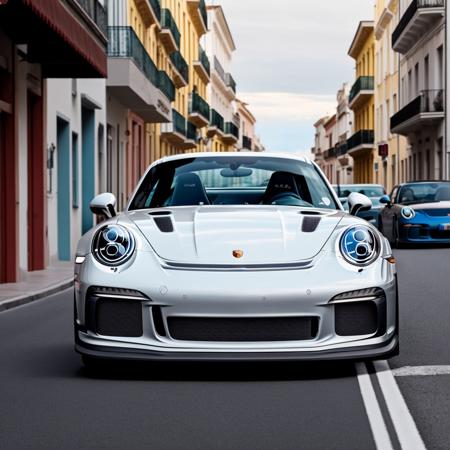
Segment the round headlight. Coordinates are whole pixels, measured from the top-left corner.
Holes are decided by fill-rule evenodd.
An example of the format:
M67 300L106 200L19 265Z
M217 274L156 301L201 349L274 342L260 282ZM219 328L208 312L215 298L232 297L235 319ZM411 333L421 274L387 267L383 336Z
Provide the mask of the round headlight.
M401 213L402 217L406 219L410 219L414 218L415 214L415 212L413 208L406 206L402 208Z
M373 262L378 257L379 249L378 241L373 231L368 227L362 225L349 228L344 233L341 239L340 246L341 252L345 259L352 264L359 265L367 265Z
M133 255L135 247L135 241L133 235L125 228L119 225L107 225L97 231L93 241L93 256L101 263L108 266L118 266L124 263Z

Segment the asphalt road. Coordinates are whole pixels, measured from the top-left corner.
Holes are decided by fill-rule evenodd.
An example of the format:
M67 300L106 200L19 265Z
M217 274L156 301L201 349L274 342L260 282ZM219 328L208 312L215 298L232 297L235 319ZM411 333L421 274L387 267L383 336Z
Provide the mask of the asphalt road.
M125 366L99 373L90 373L81 367L79 356L73 352L72 295L70 291L0 314L0 449L256 449L350 449L401 448L402 439L410 437L413 443L402 447L414 450L414 421L428 449L448 449L450 432L450 375L411 375L407 366L421 367L450 365L449 345L450 339L450 278L448 268L450 249L398 250L400 287L401 325L401 355L389 362L391 368L400 370L396 380L413 420L412 424L406 422L400 399L393 394L386 395L390 383L380 380L391 371L379 372L371 364L357 366L352 363L294 364L205 364L149 365Z

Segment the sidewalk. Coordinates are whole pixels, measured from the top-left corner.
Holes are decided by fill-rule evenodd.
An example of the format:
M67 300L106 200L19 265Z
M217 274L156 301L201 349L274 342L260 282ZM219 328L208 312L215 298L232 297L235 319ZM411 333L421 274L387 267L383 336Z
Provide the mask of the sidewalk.
M74 270L72 262L60 262L44 270L27 273L25 279L17 283L0 284L0 312L20 305L34 301L63 290L73 285L73 274Z

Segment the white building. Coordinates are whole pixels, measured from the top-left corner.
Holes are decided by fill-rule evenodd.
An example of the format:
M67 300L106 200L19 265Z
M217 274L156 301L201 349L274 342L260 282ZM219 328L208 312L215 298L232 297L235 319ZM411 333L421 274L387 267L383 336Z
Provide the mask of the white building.
M347 141L351 136L353 134L352 129L354 119L353 112L349 107L349 99L350 87L348 83L344 83L341 89L338 90L337 95L336 127L337 137L337 144L336 155L338 164L336 166L336 182L342 184L348 184L353 182L353 159L347 152L348 148Z
M233 53L236 49L234 41L223 10L221 6L207 6L209 31L204 38L204 47L211 63L211 81L208 87L208 95L211 111L211 122L208 129L209 145L209 150L216 151L235 150L239 139L239 120L235 113L236 84L231 74L232 58Z
M48 235L56 238L48 240L50 260L72 260L77 243L80 237L94 225L94 217L89 208L90 201L98 193L106 190L106 87L104 79L50 79L46 81L47 102L46 115L49 162L47 168L47 195Z
M445 64L444 60L445 26L445 0L400 0L399 22L392 35L392 47L400 56L399 75L400 79L399 102L399 111L395 113L391 119L391 131L407 137L408 141L408 149L405 156L400 162L400 179L439 179L446 176L445 127L444 105L445 101Z
M256 118L250 110L248 104L236 98L236 108L239 119L239 141L236 147L240 150L247 151L263 151L264 147L261 143L259 138L256 134Z
M328 121L329 117L326 116L321 118L314 124L315 130L315 140L314 147L312 147L311 151L313 155L315 161L323 171L324 167L324 153L328 148L328 143L324 124Z

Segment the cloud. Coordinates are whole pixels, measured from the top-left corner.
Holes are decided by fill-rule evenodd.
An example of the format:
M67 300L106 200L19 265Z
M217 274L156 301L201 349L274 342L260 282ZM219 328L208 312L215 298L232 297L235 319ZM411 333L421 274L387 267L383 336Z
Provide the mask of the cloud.
M306 122L313 123L319 118L325 115L332 115L336 108L336 104L335 95L324 95L302 94L283 92L248 92L238 94L242 100L248 103L250 109L256 117L258 121L267 121Z

